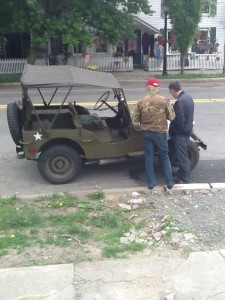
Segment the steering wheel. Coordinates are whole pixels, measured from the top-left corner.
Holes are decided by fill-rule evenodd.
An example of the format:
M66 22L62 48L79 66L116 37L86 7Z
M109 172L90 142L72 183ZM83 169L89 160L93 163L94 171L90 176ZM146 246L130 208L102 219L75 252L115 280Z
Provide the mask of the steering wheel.
M97 101L94 107L94 110L97 110L101 108L103 104L105 104L110 108L111 108L110 105L109 106L106 102L109 97L110 93L110 91L106 91Z
M110 92L111 91L108 91L104 93L97 101L94 107L94 110L97 110L101 108L103 104L104 104L116 114L119 112L112 106L107 103L107 100L109 96Z

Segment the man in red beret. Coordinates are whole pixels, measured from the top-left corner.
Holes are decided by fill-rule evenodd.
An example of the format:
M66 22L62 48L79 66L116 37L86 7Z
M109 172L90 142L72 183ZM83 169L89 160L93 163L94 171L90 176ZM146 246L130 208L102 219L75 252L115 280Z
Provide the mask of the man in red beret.
M168 154L167 129L167 120L173 120L175 116L174 110L170 104L169 100L159 94L159 90L160 82L158 79L153 77L148 80L146 84L147 91L147 95L138 102L133 115L132 119L134 123L139 123L143 132L144 149L145 157L145 165L147 177L147 183L149 189L153 189L156 183L155 181L154 162L154 158L155 150L158 150L164 172L166 179L167 188L171 189L173 187L174 183L172 174L172 170Z

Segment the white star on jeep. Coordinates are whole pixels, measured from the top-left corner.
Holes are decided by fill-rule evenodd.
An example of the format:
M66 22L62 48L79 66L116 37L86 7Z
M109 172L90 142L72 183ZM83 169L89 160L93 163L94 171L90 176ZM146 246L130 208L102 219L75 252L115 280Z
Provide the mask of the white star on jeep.
M35 140L41 140L42 134L38 134L40 133L38 131L35 136L34 134Z

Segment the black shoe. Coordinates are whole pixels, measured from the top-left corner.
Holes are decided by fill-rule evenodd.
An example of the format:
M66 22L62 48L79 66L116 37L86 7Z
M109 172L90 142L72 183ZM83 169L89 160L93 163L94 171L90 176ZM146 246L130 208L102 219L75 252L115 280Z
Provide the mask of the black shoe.
M175 184L170 184L172 185L167 185L168 190L169 189L172 189L174 185Z
M153 190L154 186L148 186L148 189Z

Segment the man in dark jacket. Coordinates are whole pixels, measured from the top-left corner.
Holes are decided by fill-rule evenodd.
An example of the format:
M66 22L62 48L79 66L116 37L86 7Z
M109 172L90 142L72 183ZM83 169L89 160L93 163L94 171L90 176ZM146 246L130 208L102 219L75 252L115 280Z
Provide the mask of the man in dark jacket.
M181 89L179 82L175 81L169 84L169 89L171 94L176 100L176 101L173 107L175 112L175 118L170 124L169 131L169 135L172 139L178 162L179 169L175 178L174 179L174 183L188 183L190 176L190 161L188 155L188 147L189 139L191 135L193 127L194 105L193 99Z

